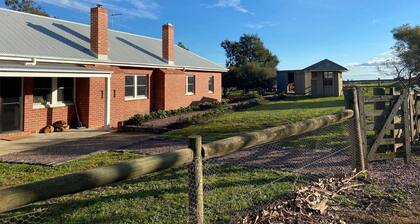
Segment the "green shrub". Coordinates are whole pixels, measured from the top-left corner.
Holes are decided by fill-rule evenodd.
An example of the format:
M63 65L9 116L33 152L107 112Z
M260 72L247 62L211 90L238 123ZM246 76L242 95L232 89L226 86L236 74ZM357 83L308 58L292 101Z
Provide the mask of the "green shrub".
M155 111L148 114L137 114L132 117L125 122L126 125L135 125L139 126L146 122L154 120L161 119L185 113L196 111L212 109L216 109L218 110L223 107L226 103L222 103L215 101L217 102L205 102L197 105L186 107L179 107L181 108L166 111L162 110Z

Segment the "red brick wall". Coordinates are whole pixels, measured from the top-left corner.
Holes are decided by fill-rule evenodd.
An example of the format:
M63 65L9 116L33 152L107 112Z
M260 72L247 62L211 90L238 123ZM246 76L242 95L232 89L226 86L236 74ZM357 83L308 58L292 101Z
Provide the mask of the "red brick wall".
M23 131L33 133L38 132L47 125L49 125L59 120L63 120L69 123L71 122L75 115L73 106L66 106L50 108L33 109L33 78L24 78L23 87L23 110L24 116L23 127Z
M166 110L189 106L195 104L207 101L221 101L222 96L221 81L221 73L206 72L186 71L177 70L169 69L164 69L157 72L158 79L154 79L158 82L163 82L160 80L164 79L164 93L158 93L162 90L158 89L157 91L156 104L159 109L164 109ZM195 95L186 95L186 75L195 75ZM212 76L214 77L214 92L210 94L208 87L208 78ZM164 96L162 100L162 95Z
M111 82L111 127L118 127L118 123L126 120L135 114L140 113L149 113L151 110L151 97L152 95L151 90L153 75L153 69L142 69L108 66L95 66L95 69L109 71L113 71ZM90 107L89 112L89 127L103 127L104 121L105 95L99 97L98 93L105 92L105 79L102 78L97 80L90 79L90 92L89 94L90 98L89 103ZM148 96L147 99L135 99L125 100L125 75L135 75L133 74L143 75L147 75L149 82Z
M155 69L138 69L132 68L104 66L95 66L95 69L113 71L111 82L111 127L117 127L119 122L126 120L135 114L140 113L148 113L154 109L163 109L167 110L176 108L189 106L200 102L207 101L221 100L222 93L221 84L221 73L186 71L168 69L163 70ZM76 103L79 116L84 126L91 128L100 128L104 126L105 114L105 78L76 78ZM24 85L24 131L33 132L37 132L48 124L51 124L58 120L65 120L70 123L76 118L74 106L65 107L33 109L33 85L32 78L25 78ZM149 84L148 95L147 99L125 100L125 75L134 74L148 75ZM195 75L196 79L196 87L194 95L186 95L185 88L185 83L186 75ZM214 93L209 93L208 86L208 77L214 76Z

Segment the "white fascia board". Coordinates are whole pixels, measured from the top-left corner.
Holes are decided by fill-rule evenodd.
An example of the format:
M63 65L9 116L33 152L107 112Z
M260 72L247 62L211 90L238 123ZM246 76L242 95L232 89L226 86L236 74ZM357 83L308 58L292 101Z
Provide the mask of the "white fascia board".
M46 78L50 77L75 78L108 78L112 76L110 73L73 73L67 72L68 73L51 72L36 72L6 71L0 71L0 77L38 77L42 78L46 77Z

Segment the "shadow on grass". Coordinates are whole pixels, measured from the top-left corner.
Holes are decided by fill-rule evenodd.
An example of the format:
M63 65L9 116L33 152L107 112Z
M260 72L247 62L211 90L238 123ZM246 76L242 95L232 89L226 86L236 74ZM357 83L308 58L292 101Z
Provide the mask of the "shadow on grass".
M173 216L184 216L188 205L187 194L188 196L188 173L185 168L179 168L155 175L128 181L102 188L70 196L66 196L30 206L11 212L10 216L28 214L40 209L45 210L44 215L48 223L58 223L62 222L69 223L120 223L133 217L133 221L139 218L146 222L153 218L153 213L164 213L166 206L176 206L171 208L175 214ZM277 173L271 170L255 169L225 164L212 164L206 166L211 173L205 176L205 186L206 190L205 194L210 196L206 199L213 210L228 215L233 215L234 210L220 211L220 208L214 203L222 202L228 204L233 202L227 201L225 196L238 193L247 204L252 203L256 199L261 200L261 195L255 194L251 198L245 197L249 189L263 189L272 182L277 181L276 183L284 188L288 187L294 179L292 174L286 173ZM139 209L137 214L131 214L134 205L142 207L144 205L146 210ZM153 211L146 211L149 207ZM271 189L273 195L276 191ZM154 223L162 223L158 221ZM127 216L124 214L128 212Z

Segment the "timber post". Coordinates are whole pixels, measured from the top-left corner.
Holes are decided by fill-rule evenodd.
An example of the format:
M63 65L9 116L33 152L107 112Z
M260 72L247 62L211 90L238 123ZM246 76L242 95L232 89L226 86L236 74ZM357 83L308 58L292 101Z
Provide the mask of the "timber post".
M345 102L346 109L350 109L354 111L354 115L352 123L350 127L350 141L352 144L352 168L358 170L356 171L361 171L366 170L366 148L363 139L365 136L362 131L362 123L360 109L360 103L358 95L359 90L355 88L349 88L344 90Z
M383 126L385 118L384 116L375 116L374 119L374 131L376 135L379 133ZM378 102L375 102L374 105L374 110L383 111L385 110L386 102L382 101ZM377 87L373 89L373 95L376 96L381 96L385 95L385 90L386 89ZM385 114L384 112L383 114Z
M404 156L405 163L409 163L411 155L411 124L410 111L410 107L409 102L410 92L408 89L404 89L402 93L403 93L402 97L404 97L404 101L402 106L403 108L404 131L404 140L405 154L405 158Z
M197 224L204 224L204 201L203 196L204 198L203 187L203 172L202 141L202 137L198 135L194 135L189 137L189 148L193 150L193 161L191 165L189 177L189 211L190 223Z

